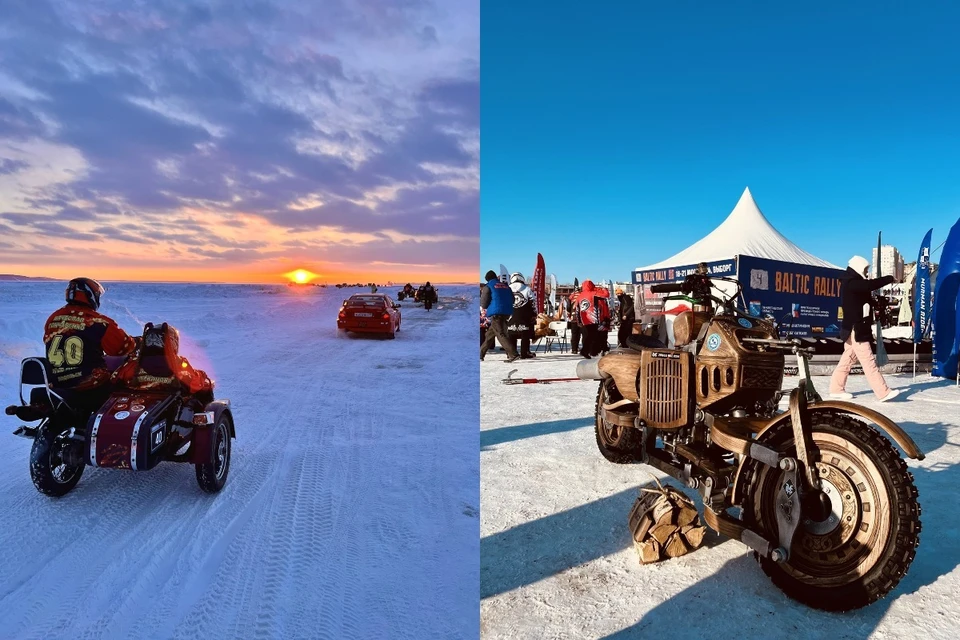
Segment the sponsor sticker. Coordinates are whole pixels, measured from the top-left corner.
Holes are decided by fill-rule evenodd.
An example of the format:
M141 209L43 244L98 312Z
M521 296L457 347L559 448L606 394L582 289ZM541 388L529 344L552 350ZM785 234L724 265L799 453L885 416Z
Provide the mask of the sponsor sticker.
M680 359L680 353L668 352L652 352L651 356L652 358L673 359Z
M118 399L118 402L128 402L130 398L126 397L122 397Z
M123 420L129 417L130 413L127 411L121 411L114 414L114 418L118 420Z
M722 341L720 335L715 332L708 337L706 345L709 351L716 351L721 345Z
M128 408L128 405L125 403L119 402L114 405L115 409L119 411L119 410L123 410Z
M131 412L141 412L145 409L144 405L139 404L135 404L130 407Z
M749 320L742 317L738 319L738 322L742 327L747 328L751 328L753 327L753 323Z

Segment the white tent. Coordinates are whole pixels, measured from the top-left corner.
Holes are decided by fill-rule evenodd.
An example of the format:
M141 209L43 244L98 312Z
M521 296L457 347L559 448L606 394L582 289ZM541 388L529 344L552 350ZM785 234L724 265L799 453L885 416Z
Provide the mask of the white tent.
M800 264L832 268L841 268L803 251L774 228L760 210L747 187L732 211L722 223L709 234L686 249L669 258L648 266L638 267L636 271L684 266L729 259L742 255Z

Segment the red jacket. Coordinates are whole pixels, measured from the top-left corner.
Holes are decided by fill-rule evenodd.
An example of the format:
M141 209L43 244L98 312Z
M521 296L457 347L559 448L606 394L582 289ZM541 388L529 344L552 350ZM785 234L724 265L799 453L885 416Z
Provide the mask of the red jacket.
M214 384L203 370L193 368L185 358L179 355L179 332L168 324L163 339L162 353L164 366L171 375L156 375L145 369L142 362L144 345L113 374L113 381L129 388L144 391L170 391L180 385L190 394L213 390Z
M78 390L88 390L105 384L111 377L106 365L104 355L125 356L135 349L135 341L111 319L86 306L79 304L68 304L52 314L46 321L43 339L47 358L51 365L54 386Z
M585 326L590 325L599 325L609 328L611 317L608 301L596 288L593 282L586 279L583 283L581 292L577 298L576 302L581 323Z

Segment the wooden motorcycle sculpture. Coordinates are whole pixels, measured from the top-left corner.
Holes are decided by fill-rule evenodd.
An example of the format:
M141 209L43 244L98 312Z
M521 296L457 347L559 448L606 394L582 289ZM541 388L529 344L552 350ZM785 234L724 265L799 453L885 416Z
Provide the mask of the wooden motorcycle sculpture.
M823 401L814 389L806 365L809 354L797 340L780 340L773 324L741 313L732 303L740 293L737 280L695 274L678 284L654 285L653 292L686 294L666 297L665 301L683 299L693 304L693 310L679 314L674 324L675 347L667 348L652 341L577 364L579 378L601 380L596 403L596 441L603 456L614 463L645 462L697 490L704 503L704 519L711 528L752 548L762 569L788 596L820 610L849 610L866 606L891 592L906 573L915 556L921 525L917 489L904 461L884 433L911 458L923 460L923 453L897 424L876 411L848 402ZM785 353L795 353L805 374L789 395L789 409L779 410ZM715 279L737 284L737 294L725 299L713 295Z

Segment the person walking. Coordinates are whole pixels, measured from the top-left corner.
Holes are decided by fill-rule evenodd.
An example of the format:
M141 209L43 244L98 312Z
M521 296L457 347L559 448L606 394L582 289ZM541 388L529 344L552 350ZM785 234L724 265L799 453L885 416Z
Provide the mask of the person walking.
M508 284L501 282L496 273L491 269L485 274L486 284L481 292L480 304L482 308L486 310L486 316L490 323L485 335L485 339L480 348L480 360L482 361L489 349L494 346L494 342L498 341L507 354L506 362L513 362L519 358L514 345L507 335L507 320L513 312L513 293Z
M831 377L830 390L830 397L834 399L849 400L854 396L845 390L847 379L854 362L859 361L869 384L875 395L881 402L889 401L899 395L900 391L888 387L878 366L871 345L872 292L895 281L893 275L874 279L866 279L869 262L859 255L850 259L841 289L841 302L843 315L840 337L844 342L844 351Z

